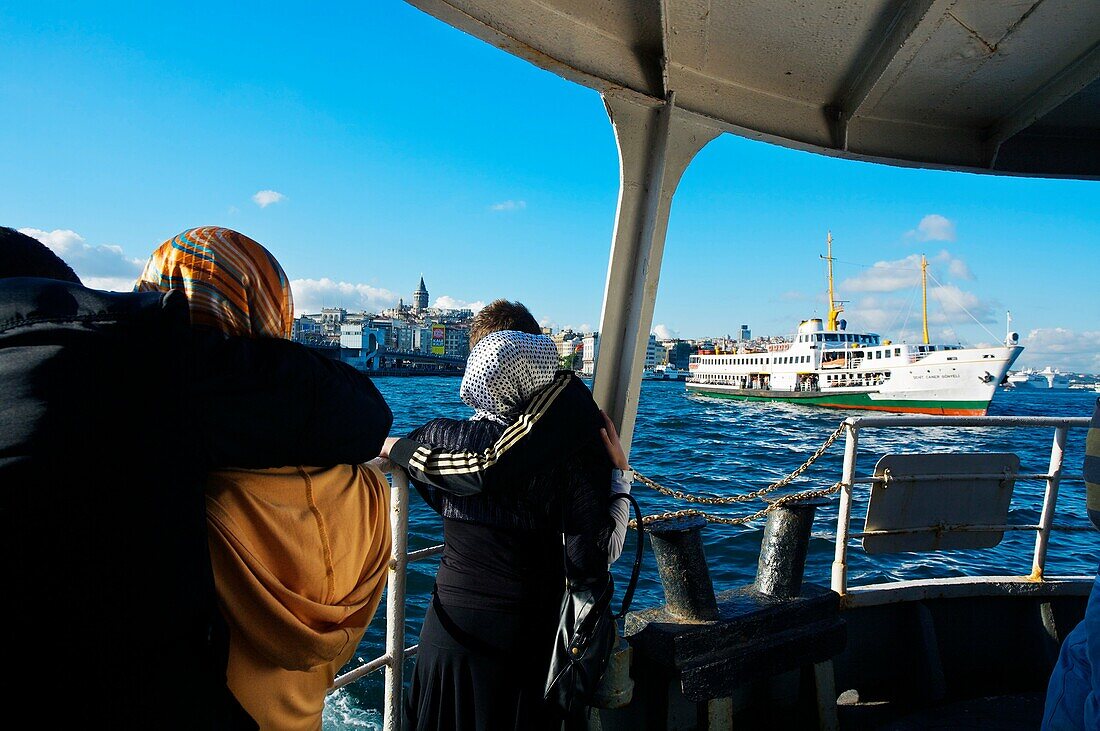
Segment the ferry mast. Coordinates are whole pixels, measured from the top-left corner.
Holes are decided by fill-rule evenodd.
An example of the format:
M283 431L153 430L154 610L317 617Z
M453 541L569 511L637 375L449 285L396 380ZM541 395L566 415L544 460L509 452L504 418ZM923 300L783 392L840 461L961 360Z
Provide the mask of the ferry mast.
M927 345L930 343L928 327L927 294L927 262L924 254L921 255L921 279L922 291L923 343Z
M827 260L828 284L828 295L829 307L827 325L827 330L836 332L838 323L838 315L844 311L843 302L835 299L833 272L833 259L831 250L832 242L831 230L827 235L827 255L819 258Z

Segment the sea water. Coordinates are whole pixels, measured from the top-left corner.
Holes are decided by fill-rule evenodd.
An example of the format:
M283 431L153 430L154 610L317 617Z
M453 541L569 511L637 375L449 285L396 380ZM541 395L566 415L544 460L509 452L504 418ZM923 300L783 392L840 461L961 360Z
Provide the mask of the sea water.
M682 382L644 381L630 460L634 469L661 484L692 493L732 495L761 488L796 469L846 417L869 412L839 411L783 403L743 402L688 395ZM967 452L1014 452L1020 456L1022 473L1046 473L1050 457L1053 429L970 429L942 428L862 430L857 475L869 474L882 454L938 451ZM849 554L849 585L892 580L989 574L1030 574L1035 532L1010 530L999 545L991 549L869 556L854 541ZM394 434L403 434L434 417L468 418L472 412L458 398L458 378L378 378L376 383L394 411ZM753 581L764 521L740 526L710 524L704 532L709 568L716 592ZM989 409L989 415L1091 417L1097 394L1070 390L998 392ZM379 728L383 673L379 671L330 696L326 705L324 729ZM1100 534L1094 531L1055 532L1052 536L1047 561L1047 574L1095 574L1100 551ZM806 566L806 580L828 586L837 517L837 500L818 510ZM414 645L427 604L438 558L410 565L407 586L408 643ZM637 485L632 489L646 514L697 506L727 516L748 515L764 505L758 501L725 507L687 505ZM441 542L441 520L411 493L409 549L413 550ZM841 478L843 437L789 489L796 490L828 487ZM1044 483L1019 481L1015 487L1008 523L1038 523ZM1063 480L1055 524L1086 527L1084 485L1078 480ZM636 609L664 603L652 553L647 549L634 605ZM383 654L385 615L384 602L346 670ZM1086 430L1073 429L1066 440L1064 473L1081 474ZM854 495L853 530L858 530L869 486L858 485ZM615 570L618 587L626 584L634 533Z

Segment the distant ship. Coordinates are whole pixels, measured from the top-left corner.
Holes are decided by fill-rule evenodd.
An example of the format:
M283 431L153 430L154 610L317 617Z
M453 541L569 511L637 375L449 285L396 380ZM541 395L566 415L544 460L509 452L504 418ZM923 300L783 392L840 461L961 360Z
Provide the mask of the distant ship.
M829 313L826 322L819 318L802 321L791 342L773 343L755 352L705 352L691 356L686 390L702 395L745 400L780 401L834 408L945 415L985 415L996 390L1023 349L1016 333L1008 333L1004 345L975 348L929 343L927 312L927 261L922 257L924 336L922 344L894 343L874 333L847 332L845 321L837 319L843 308L834 295L830 232L827 243Z
M1033 390L1068 389L1070 385L1069 376L1049 366L1040 371L1030 369L1008 372L1004 383L1005 387L1014 390Z
M689 371L682 370L673 365L669 364L644 369L642 376L643 380L682 381L686 380Z

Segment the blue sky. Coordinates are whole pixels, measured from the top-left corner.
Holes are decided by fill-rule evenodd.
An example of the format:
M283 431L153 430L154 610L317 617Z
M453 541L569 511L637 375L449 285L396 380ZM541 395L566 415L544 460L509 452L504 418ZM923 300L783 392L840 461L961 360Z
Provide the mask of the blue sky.
M422 272L434 303L446 305L521 298L546 324L597 328L619 180L613 135L598 95L475 40L396 0L331 7L313 5L180 3L146 4L0 3L0 224L35 230L95 286L125 287L155 245L189 226L222 225L242 231L272 249L292 278L300 311L331 304L376 310L412 293ZM871 329L900 340L919 331L914 255L928 254L935 278L930 306L934 338L984 343L1003 336L1008 308L1027 348L1020 364L1100 372L1100 302L1095 293L1100 260L1100 183L1008 178L898 168L839 160L723 135L703 150L685 176L674 202L654 323L659 333L692 337L732 333L744 322L757 334L788 334L801 318L823 313L825 234L834 232L837 281L851 327Z

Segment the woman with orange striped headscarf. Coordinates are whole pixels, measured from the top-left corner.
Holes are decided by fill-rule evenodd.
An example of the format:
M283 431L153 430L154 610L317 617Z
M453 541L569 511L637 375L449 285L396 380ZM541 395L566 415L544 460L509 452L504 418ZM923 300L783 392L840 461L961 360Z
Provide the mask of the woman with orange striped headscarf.
M233 469L210 473L206 487L207 521L211 558L219 601L230 628L228 685L248 713L265 729L319 731L325 696L338 669L350 659L376 610L385 584L390 548L387 479L372 465L311 466L293 466L271 469ZM226 334L268 338L289 338L294 310L287 275L269 251L245 235L225 228L205 227L187 230L162 244L151 257L135 288L141 290L181 289L187 293L193 325L215 328Z
M182 290L187 294L192 324L210 327L231 335L258 337L290 338L293 320L293 300L288 279L282 268L268 250L248 237L233 230L219 227L200 227L187 230L165 242L154 251L136 285L136 291L155 291Z

